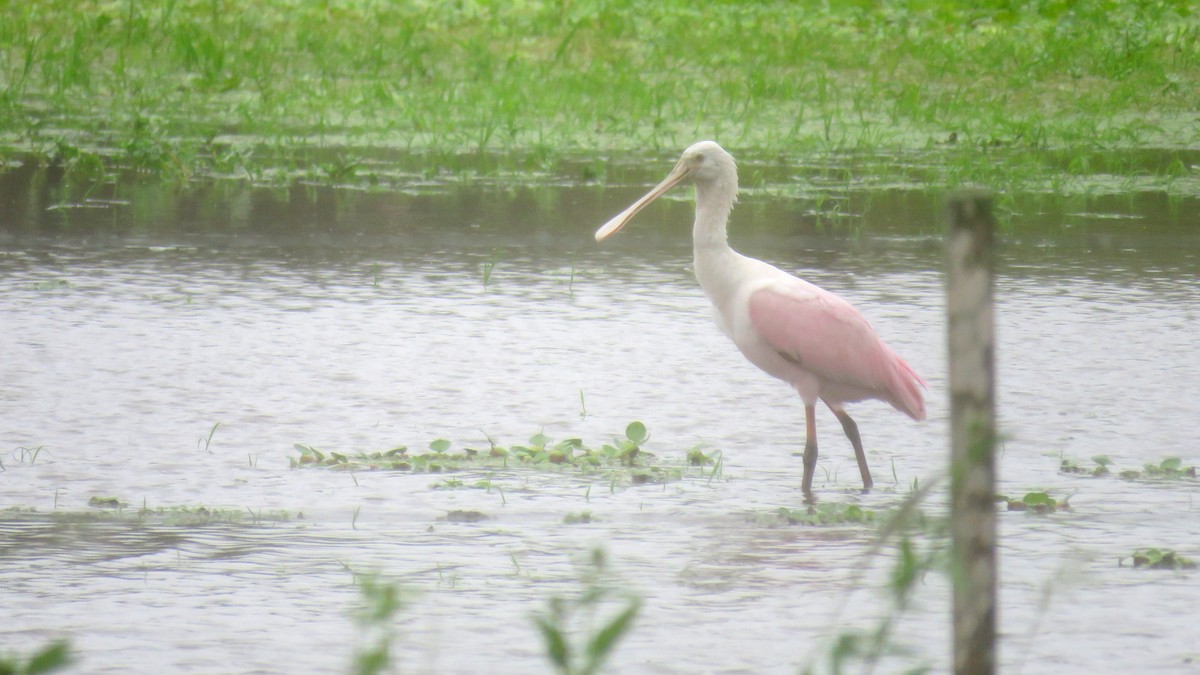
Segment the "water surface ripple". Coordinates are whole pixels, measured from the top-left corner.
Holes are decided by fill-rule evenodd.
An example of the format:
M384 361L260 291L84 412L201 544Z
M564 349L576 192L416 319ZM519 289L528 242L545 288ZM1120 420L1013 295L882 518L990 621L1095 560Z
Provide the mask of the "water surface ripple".
M621 579L645 598L643 615L614 658L614 673L789 673L820 654L834 627L868 627L884 605L885 564L858 575L873 538L870 528L785 526L773 516L778 507L798 507L803 409L785 387L749 367L711 323L710 310L690 275L686 204L662 207L606 248L589 241L601 217L563 192L558 230L503 224L475 239L467 216L355 235L188 233L115 237L6 235L0 242L0 504L1 652L66 635L80 656L73 672L343 672L361 641L351 617L359 602L353 574L378 571L414 592L397 623L396 655L408 673L533 672L547 670L530 616L553 594L573 591L582 553L602 543ZM1013 496L1040 489L1071 498L1071 510L1048 516L1002 513L1002 660L1013 673L1179 672L1197 659L1196 573L1134 571L1117 564L1134 549L1158 545L1200 558L1196 481L1157 483L1059 474L1059 460L1108 455L1119 469L1176 456L1197 464L1195 383L1200 382L1196 240L1118 233L1108 237L1006 238L998 283L1002 491ZM947 455L941 254L928 208L916 208L909 228L823 229L778 206L735 211L734 244L849 297L930 382L929 423L915 424L878 403L855 407L880 489L859 495L852 453L828 411L818 416L823 452L817 483L821 498L885 510L901 502L913 482L937 475ZM649 451L676 459L701 442L725 452L722 476L632 487L569 473L493 470L456 474L467 484L490 479L493 489L430 489L442 476L288 468L296 442L344 452L424 445L440 436L461 444L518 443L537 432L600 443L637 418L650 428ZM948 640L945 580L930 576L898 636L943 670ZM246 516L199 526L133 513L180 506L228 509ZM93 496L126 503L120 517L87 506ZM451 510L480 510L489 519L471 524L444 519ZM563 516L586 511L594 521L568 525ZM780 229L757 225L772 216L793 224ZM624 205L624 192L611 190L609 211Z

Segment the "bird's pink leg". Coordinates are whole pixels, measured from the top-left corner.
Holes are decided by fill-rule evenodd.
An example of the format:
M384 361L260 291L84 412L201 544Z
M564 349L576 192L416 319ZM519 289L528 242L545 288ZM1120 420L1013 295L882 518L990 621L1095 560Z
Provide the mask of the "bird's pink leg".
M803 458L803 464L804 470L802 484L802 490L807 502L814 501L811 487L818 454L816 430L815 405L805 402L806 426L806 443Z
M834 414L839 420L847 437L853 445L863 484L865 489L873 488L873 483L868 466L857 425L851 417L843 410L833 409Z

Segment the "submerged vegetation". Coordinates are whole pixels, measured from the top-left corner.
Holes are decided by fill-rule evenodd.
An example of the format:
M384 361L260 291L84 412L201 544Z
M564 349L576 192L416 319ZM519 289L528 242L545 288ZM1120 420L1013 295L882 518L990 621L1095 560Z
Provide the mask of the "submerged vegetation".
M189 180L201 177L283 187L297 182L408 189L456 172L494 171L517 183L563 175L563 158L585 158L569 170L571 181L604 181L607 171L595 156L672 152L701 137L717 138L744 156L791 157L835 153L885 153L878 161L850 162L857 179L886 171L887 179L954 184L970 180L1037 190L1195 190L1194 150L1200 137L1193 119L1200 82L1200 12L1186 0L989 2L923 1L910 3L736 2L707 7L688 2L547 2L380 3L362 0L322 3L267 0L244 12L221 0L89 3L38 0L7 4L0 30L0 167L40 166L100 183L128 174ZM1139 147L1167 149L1153 161L1110 151ZM501 158L481 165L452 159L464 152ZM914 151L931 158L907 161L897 177L895 154ZM100 207L120 197L88 193Z

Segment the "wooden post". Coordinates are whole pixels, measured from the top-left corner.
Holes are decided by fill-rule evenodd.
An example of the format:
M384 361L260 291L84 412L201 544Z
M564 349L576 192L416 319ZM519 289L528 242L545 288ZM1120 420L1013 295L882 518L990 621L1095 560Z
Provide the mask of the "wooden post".
M951 195L949 202L947 297L951 412L951 512L954 657L955 675L991 675L996 669L997 586L994 448L995 444L993 264L993 240L992 193L981 190L964 190Z

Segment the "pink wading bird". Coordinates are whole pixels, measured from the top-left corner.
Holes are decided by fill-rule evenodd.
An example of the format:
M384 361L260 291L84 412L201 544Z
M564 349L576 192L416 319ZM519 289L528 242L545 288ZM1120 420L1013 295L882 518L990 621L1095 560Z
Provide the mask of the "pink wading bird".
M844 404L867 399L881 399L916 420L924 420L923 379L876 335L871 326L849 302L834 294L761 261L736 253L727 242L727 219L738 193L735 159L715 142L703 141L688 147L668 176L660 184L600 228L594 236L601 242L624 227L642 208L688 177L695 181L696 212L693 229L695 276L717 311L717 322L747 359L763 371L793 386L804 400L806 420L803 493L809 499L818 452L814 408L819 398L834 412L853 446L865 489L874 486L856 424L844 409Z

